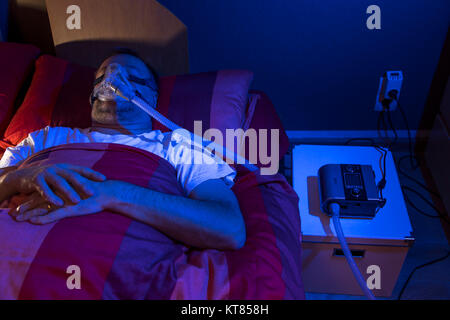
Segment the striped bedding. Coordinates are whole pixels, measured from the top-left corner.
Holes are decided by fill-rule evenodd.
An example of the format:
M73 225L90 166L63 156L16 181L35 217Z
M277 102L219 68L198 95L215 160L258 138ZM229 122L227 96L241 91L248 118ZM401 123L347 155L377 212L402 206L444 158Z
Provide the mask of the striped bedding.
M16 222L7 214L8 209L0 209L0 299L225 299L304 299L304 294L301 273L301 238L297 196L281 175L265 176L247 172L239 172L233 190L239 201L247 229L247 242L241 250L223 251L190 247L170 238L152 227L116 213L105 211L95 214L65 219L48 225L38 226L23 222ZM149 152L119 144L91 143L87 144L68 144L44 150L28 158L21 166L32 166L56 163L70 163L89 167L102 173L109 179L117 179L170 194L182 194L173 167L163 159ZM81 289L69 289L66 282L70 275L66 269L72 265L80 266L81 275Z

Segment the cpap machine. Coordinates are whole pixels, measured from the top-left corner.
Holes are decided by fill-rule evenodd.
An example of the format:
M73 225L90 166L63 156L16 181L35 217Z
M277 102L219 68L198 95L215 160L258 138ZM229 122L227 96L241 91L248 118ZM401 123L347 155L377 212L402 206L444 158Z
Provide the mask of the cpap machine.
M333 224L335 228L336 234L348 263L359 285L368 299L372 300L376 299L368 287L357 266L353 258L345 238L340 221L340 217L347 218L364 218L369 219L374 218L379 208L383 207L386 201L379 194L379 189L375 181L375 174L371 165L349 164L329 164L321 167L318 172L319 180L319 192L320 196L321 210L332 217Z

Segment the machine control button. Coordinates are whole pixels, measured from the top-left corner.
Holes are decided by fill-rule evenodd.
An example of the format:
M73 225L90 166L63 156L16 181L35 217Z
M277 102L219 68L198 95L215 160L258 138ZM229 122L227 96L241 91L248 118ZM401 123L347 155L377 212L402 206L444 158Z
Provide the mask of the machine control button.
M358 197L361 195L361 189L356 187L354 188L352 188L351 193L353 196Z

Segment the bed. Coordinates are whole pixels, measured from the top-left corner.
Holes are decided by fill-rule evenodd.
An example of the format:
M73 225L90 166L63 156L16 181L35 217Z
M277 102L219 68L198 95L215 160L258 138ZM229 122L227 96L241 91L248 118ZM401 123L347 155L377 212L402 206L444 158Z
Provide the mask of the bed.
M257 300L266 299L305 299L301 274L301 234L297 195L281 174L261 175L236 165L237 176L232 190L238 199L247 229L247 241L242 249L225 251L189 247L149 226L112 212L104 211L93 215L64 219L52 224L40 226L14 221L7 213L14 205L14 200L3 204L0 214L0 299L184 299L192 300L215 299ZM0 43L0 77L0 155L8 147L16 145L30 133L47 126L90 127L89 95L94 75L94 69L77 65L56 57L41 54L37 48L24 44ZM239 70L221 70L212 72L161 77L158 110L185 128L193 130L193 120L202 120L204 127L253 129L280 129L280 159L288 151L288 140L270 99L263 91L249 90L252 77L251 72ZM171 166L156 155L129 146L114 144L93 143L89 144L68 144L44 150L28 158L21 167L64 162L87 166L103 173L109 179L118 179L171 194L181 194ZM69 266L79 266L81 273L81 289L68 290ZM167 130L157 123L152 123L155 129ZM240 101L246 102L240 110L235 105Z

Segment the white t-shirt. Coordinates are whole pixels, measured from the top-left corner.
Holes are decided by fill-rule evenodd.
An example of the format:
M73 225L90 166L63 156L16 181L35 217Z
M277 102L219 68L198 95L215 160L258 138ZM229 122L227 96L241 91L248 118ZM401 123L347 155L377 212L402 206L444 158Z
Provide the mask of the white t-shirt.
M221 159L213 158L205 152L198 148L192 148L192 144L189 140L174 132L161 133L160 129L137 135L113 134L106 134L91 130L91 128L83 129L63 127L48 127L31 133L15 147L7 148L0 162L0 168L18 165L31 155L48 148L60 145L74 143L115 143L135 147L155 154L168 161L176 170L178 180L187 195L197 186L203 182L212 179L221 179L231 188L236 173L228 164Z

